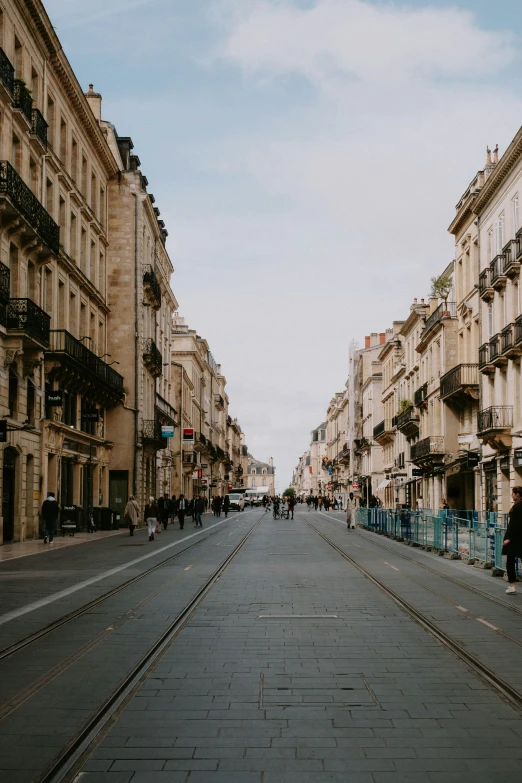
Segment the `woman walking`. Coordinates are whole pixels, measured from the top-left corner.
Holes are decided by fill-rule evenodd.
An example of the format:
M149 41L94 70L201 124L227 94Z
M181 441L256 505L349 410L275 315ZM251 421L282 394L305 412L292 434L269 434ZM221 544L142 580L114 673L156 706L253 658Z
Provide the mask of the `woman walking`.
M506 567L509 585L508 589L505 592L510 595L516 593L516 557L522 557L522 486L515 486L512 491L513 505L509 513L509 521L504 538L503 547L503 552L507 557Z
M127 519L130 536L134 536L134 529L138 524L140 512L139 506L134 496L130 496L128 503L126 505L124 513L126 521Z
M158 506L154 498L150 495L148 504L145 507L144 516L147 524L149 535L149 541L153 541L157 525L157 521L159 512Z

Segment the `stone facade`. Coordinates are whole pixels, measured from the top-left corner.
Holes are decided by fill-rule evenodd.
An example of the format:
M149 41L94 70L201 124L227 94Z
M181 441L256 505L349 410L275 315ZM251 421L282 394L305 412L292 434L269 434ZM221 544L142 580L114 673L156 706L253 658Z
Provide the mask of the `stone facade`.
M255 489L260 490L268 489L267 494L271 497L275 496L275 470L273 462L273 458L270 458L268 463L262 462L249 455L247 465L247 473L245 485L247 489Z

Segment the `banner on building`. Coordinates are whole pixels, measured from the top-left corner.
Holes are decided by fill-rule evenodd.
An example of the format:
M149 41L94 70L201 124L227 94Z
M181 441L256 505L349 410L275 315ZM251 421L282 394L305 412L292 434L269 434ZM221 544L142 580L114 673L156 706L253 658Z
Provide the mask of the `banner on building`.
M192 428L184 428L183 431L183 443L186 444L194 444L195 442L195 430Z
M174 426L170 425L162 425L161 429L162 433L162 438L172 438L174 435Z
M62 390L53 390L51 391L47 391L45 397L45 404L48 406L55 406L59 407L63 405Z

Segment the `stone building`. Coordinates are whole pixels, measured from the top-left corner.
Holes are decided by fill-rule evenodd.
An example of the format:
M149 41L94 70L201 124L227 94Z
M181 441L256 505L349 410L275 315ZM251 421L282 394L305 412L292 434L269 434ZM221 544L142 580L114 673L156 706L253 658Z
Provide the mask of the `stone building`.
M124 400L123 376L104 361L107 355L107 266L108 184L118 166L69 64L41 1L5 0L0 13L0 104L2 112L0 170L1 221L0 226L0 347L2 362L0 373L0 414L7 423L6 443L2 450L2 541L21 540L38 534L38 515L43 495L52 489L67 512L74 516L73 505L87 513L91 508L108 503L108 467L112 446L106 431L107 412Z
M260 461L249 455L247 465L247 483L244 485L249 489L256 489L260 491L266 491L266 494L272 497L275 495L275 470L273 462L273 458L270 458L268 463Z

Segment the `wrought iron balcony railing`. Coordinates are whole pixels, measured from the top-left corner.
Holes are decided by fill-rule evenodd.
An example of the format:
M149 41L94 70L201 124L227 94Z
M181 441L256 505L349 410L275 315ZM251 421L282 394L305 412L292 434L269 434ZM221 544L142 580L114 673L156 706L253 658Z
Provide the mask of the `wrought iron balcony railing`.
M414 407L411 405L407 408L397 416L397 427L401 429L411 424L418 424L419 420L419 416L417 412Z
M501 349L502 353L509 351L514 348L515 342L514 337L515 329L515 325L512 323L507 326L502 330L501 337Z
M12 97L14 90L14 78L15 70L9 59L2 48L0 48L0 80Z
M59 252L60 229L29 188L8 161L0 161L0 196L9 198L14 207L24 218L30 227L40 238L48 248L56 253Z
M10 269L4 264L0 262L0 304L6 305L9 301L10 295Z
M241 448L242 454L243 457L248 456L248 447L245 445L244 444Z
M156 344L152 338L149 338L144 341L143 356L144 361L149 370L154 377L162 375L163 369L163 365L162 356Z
M375 440L376 440L384 434L392 431L395 425L392 420L386 419L378 424L373 430L373 436Z
M20 110L27 120L32 126L32 111L33 101L30 93L23 80L19 79L14 79L13 100L13 108Z
M46 313L30 299L17 298L9 300L7 307L7 330L22 332L35 341L45 347L49 346L50 334L50 316Z
M217 407L221 410L224 410L225 405L224 398L219 394L215 394L214 397L215 402L216 406Z
M143 267L143 281L145 294L149 299L155 310L161 308L161 287L153 268L149 263Z
M32 119L31 134L37 138L45 149L47 149L48 143L48 125L40 111L37 109L32 109Z
M478 429L479 433L497 430L510 430L513 426L513 406L493 406L479 412L478 417Z
M488 297L494 293L492 288L491 277L491 269L492 268L488 267L482 271L479 276L479 293L481 297Z
M411 446L411 458L413 462L420 459L427 458L433 455L440 455L444 454L444 436L430 436Z
M481 370L489 364L489 343L485 343L479 347L479 369Z
M167 445L167 439L162 437L162 426L160 422L156 420L143 420L142 425L142 441L152 443L158 446L158 448L165 448Z
M427 397L428 383L424 383L414 394L414 405L419 408L425 401Z
M507 245L503 249L504 260L503 275L510 276L516 275L520 265L521 244L519 238L509 241Z
M522 316L519 316L515 322L514 336L515 344L519 345L522 341Z
M478 364L460 364L453 368L443 376L440 381L440 397L443 398L449 397L464 389L478 387L479 381Z
M67 330L51 330L50 335L49 347L46 353L51 354L62 354L75 364L78 368L83 370L91 379L97 381L109 391L114 398L114 402L123 397L124 390L123 385L123 377L88 348L83 342L76 339Z
M219 460L224 461L225 459L225 453L223 449L222 449L218 446L215 447L215 448L217 456Z
M507 257L503 254L498 254L493 260L490 265L491 273L491 282L493 286L498 282L500 278L505 279L504 268Z
M421 335L421 340L425 337L431 329L435 327L444 317L456 317L456 302L446 302L448 303L443 303L437 307L435 311L428 317L424 325Z
M501 337L499 333L498 333L492 337L489 342L489 361L494 361L501 353Z

